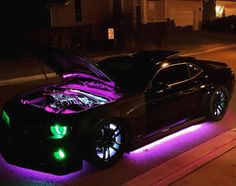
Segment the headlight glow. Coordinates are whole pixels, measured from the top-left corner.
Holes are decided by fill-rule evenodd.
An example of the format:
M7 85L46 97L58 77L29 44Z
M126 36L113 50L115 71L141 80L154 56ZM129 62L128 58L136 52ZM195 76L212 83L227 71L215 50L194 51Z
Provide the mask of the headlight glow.
M6 124L9 128L10 126L10 117L8 115L4 110L2 114L2 119Z
M66 158L66 154L64 150L62 149L58 149L57 151L53 153L54 158L58 160L59 161L61 161L65 159Z
M50 127L51 133L54 135L50 138L55 139L61 139L67 135L68 133L68 127L66 126L61 126L58 124L55 125Z

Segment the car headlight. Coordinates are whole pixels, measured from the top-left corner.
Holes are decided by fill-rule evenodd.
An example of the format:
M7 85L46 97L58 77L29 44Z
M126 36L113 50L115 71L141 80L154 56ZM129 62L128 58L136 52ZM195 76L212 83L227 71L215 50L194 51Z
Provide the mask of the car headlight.
M9 127L10 127L10 118L6 112L4 110L2 113L2 119L5 124Z
M65 159L66 159L66 154L64 150L65 149L59 149L53 153L54 158L59 161L61 161Z
M58 124L56 124L52 126L51 125L50 130L53 136L52 135L51 139L61 139L65 137L67 134L68 136L68 127L66 126L61 126Z

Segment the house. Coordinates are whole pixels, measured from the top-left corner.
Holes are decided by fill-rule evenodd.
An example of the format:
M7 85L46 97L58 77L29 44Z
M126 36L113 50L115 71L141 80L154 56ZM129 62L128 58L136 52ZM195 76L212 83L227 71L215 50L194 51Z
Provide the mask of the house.
M140 23L144 24L153 23L164 22L169 19L175 21L176 26L186 26L190 25L196 30L200 28L202 19L202 0L95 0L52 0L47 4L49 4L51 19L51 27L73 27L83 25L90 25L103 24L108 22L114 20L119 22L119 19L124 22L135 23Z
M113 45L120 48L131 48L143 46L142 42L145 41L145 46L149 45L152 46L164 46L168 36L167 36L172 27L174 22L176 26L185 27L190 26L195 30L201 29L202 19L202 11L203 5L202 0L95 0L48 0L47 5L50 11L51 25L53 32L53 43L56 45L70 48L75 46L79 46L83 48L83 50L95 50L105 46L109 49L113 48Z
M175 22L176 26L191 26L196 30L200 28L201 27L202 17L202 8L203 4L201 0L144 0L143 2L142 0L143 12L143 21L144 23L155 22L165 21L167 19L173 20Z
M51 0L48 2L48 6L50 10L51 27L74 27L82 25L91 25L102 24L108 20L110 16L110 12L109 7L110 7L109 0L95 0L97 1L91 0Z

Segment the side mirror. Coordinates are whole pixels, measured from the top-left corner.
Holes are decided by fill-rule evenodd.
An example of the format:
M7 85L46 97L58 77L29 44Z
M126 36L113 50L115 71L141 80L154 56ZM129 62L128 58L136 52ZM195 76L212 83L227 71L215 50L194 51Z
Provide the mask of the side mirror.
M150 87L149 92L159 94L159 93L163 93L169 91L170 90L170 86L168 84L162 83L156 83L158 84L153 84L151 88Z

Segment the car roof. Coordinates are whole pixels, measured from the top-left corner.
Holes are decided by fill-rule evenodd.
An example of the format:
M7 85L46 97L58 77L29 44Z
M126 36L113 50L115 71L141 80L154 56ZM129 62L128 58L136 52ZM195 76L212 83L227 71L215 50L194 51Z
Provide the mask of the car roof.
M166 57L175 55L180 53L179 51L171 50L148 50L140 52L139 52L132 54L132 56L141 57L151 58L160 57Z
M183 56L178 56L179 52L173 51L155 50L157 51L146 51L138 53L127 55L115 56L107 58L103 60L98 63L100 65L106 64L107 62L118 63L133 63L146 65L150 67L151 68L161 68L161 64L165 63L174 64L178 64L188 62L192 63L196 63L197 60L193 57ZM162 55L158 55L158 53L160 54Z

